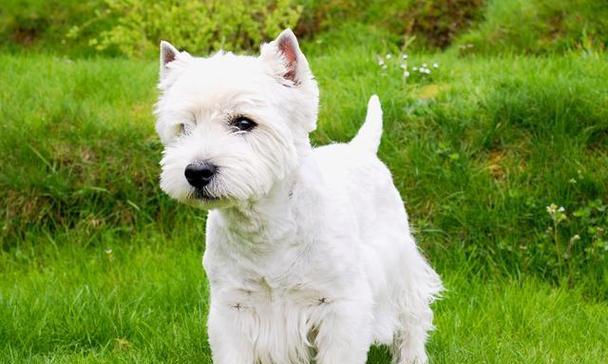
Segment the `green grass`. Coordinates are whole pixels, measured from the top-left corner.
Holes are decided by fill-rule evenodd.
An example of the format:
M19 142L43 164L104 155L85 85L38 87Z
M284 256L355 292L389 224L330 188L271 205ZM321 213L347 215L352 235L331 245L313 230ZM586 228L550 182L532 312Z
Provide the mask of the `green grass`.
M356 31L357 37L343 32L331 33L304 45L322 90L319 129L312 135L315 143L349 140L361 124L369 94L378 92L385 110L385 130L380 155L387 163L406 202L419 243L447 282L447 296L435 305L438 329L428 348L437 363L508 362L601 363L608 355L608 273L606 236L598 229L608 229L608 168L608 67L604 53L575 53L551 57L458 58L455 52L434 55L410 54L409 67L439 62L431 77L416 75L405 81L397 63L382 71L375 57L395 50L380 32ZM0 55L0 153L3 157L0 180L0 362L210 362L204 324L206 312L206 285L200 262L203 245L204 213L176 204L161 193L157 182L161 147L154 133L151 111L155 96L157 62L110 59L72 60L47 55ZM553 203L564 206L568 217L555 228L545 207ZM371 363L389 362L382 350L373 349Z
M50 362L123 362L210 363L204 323L206 308L206 285L200 263L201 244L191 239L167 239L163 234L142 232L132 240L109 238L99 247L84 247L69 239L58 247L43 239L36 241L37 247L22 247L13 253L12 259L2 259L3 278L0 284L0 361L13 363ZM605 329L608 324L608 307L603 303L589 302L578 289L552 288L545 283L532 279L487 281L469 272L442 269L448 291L444 299L435 304L437 329L428 347L434 363L601 363L608 354L608 334ZM370 363L389 363L387 353L375 347L370 356Z
M573 49L589 49L600 48L605 49L608 44L608 6L605 2L593 0L489 0L485 9L483 19L456 41L456 46L466 46L461 51L487 54L508 53L540 54L559 53Z

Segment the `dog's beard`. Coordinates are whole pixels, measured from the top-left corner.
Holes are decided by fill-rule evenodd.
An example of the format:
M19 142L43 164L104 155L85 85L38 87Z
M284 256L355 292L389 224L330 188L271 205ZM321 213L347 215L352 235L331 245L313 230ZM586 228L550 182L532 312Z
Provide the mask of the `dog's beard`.
M206 186L201 188L190 187L188 191L180 201L185 204L195 207L205 209L226 208L238 204L239 198L230 194L230 190L219 181L216 180Z
M204 188L192 188L190 192L187 194L187 198L181 201L181 202L194 207L206 209L224 208L227 207L232 206L235 202L233 198L226 196L218 196L211 193L208 189Z
M193 188L189 194L188 199L200 200L205 201L210 201L219 200L220 198L215 196L208 191L205 187L201 188Z

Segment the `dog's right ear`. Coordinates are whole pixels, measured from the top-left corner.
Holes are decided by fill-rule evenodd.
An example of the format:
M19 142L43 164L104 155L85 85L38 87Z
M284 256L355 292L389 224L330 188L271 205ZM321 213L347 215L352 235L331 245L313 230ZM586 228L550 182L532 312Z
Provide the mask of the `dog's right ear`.
M168 64L176 60L177 56L179 52L175 47L168 42L164 41L160 41L160 80L164 79L168 71Z
M160 80L163 81L171 70L171 64L177 60L181 58L188 58L191 56L186 52L181 52L176 49L173 45L165 41L160 41Z

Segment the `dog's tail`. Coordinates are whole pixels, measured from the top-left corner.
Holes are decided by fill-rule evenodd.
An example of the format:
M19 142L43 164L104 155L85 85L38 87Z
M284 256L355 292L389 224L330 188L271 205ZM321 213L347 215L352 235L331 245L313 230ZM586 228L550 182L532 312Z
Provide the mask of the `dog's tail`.
M379 99L377 95L372 95L368 103L367 115L364 123L355 137L351 140L350 144L376 154L380 143L382 132L382 111Z

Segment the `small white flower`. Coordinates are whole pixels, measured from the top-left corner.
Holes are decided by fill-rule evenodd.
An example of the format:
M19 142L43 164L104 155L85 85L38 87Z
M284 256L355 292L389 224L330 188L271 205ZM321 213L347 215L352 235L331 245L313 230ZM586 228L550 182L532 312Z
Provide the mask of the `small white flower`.
M408 58L408 56L405 52L402 56L402 57L403 60L407 60Z
M386 56L386 59L391 59L392 58L392 54L388 53Z
M112 254L112 250L111 248L107 248L105 251L105 253L109 255Z
M434 68L438 68L439 67L438 63L433 63L432 67Z
M378 61L378 65L383 66L385 64L383 59L381 58L379 58Z
M406 71L403 73L404 78L408 78L410 76L410 72Z
M405 70L407 69L407 65L408 64L404 63L400 65L400 69L401 68Z
M575 178L571 178L569 181L570 184L576 184L577 182L577 180Z
M564 212L565 210L566 209L562 206L560 206L558 210L560 212Z
M413 71L418 71L419 68L417 67L413 67Z
M384 64L380 67L384 70L386 70L387 69L387 65L385 64Z
M427 68L427 64L425 63L423 63L422 66L422 68Z

